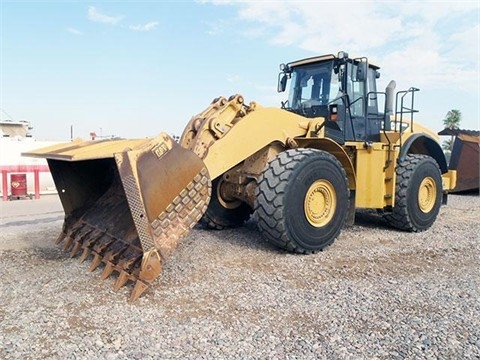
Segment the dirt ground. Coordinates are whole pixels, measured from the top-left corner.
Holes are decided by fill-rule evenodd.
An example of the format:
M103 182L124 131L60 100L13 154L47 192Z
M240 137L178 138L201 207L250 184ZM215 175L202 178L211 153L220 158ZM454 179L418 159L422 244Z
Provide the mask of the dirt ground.
M237 229L210 232L196 227L171 256L157 282L134 304L127 303L130 284L117 292L111 291L114 279L100 280L101 269L89 274L88 265L70 257L53 243L62 226L63 212L57 196L45 196L38 200L0 202L0 358L245 358L379 358L480 358L480 255L480 197L474 194L449 196L449 205L443 206L435 224L425 233L407 233L388 228L381 217L365 212L357 212L355 225L344 229L335 243L321 252L311 255L294 255L278 250L262 240L252 221Z

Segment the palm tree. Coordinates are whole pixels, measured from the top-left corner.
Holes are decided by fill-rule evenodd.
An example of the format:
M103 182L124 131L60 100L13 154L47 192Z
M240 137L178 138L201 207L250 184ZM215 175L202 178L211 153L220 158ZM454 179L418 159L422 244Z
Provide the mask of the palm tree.
M443 119L443 124L445 128L452 129L459 129L459 124L461 120L461 111L459 110L453 109L449 111L448 111L444 120Z
M459 125L461 120L461 111L456 109L451 109L453 110L448 111L445 118L443 120L443 124L445 128L453 130L458 129L459 129ZM454 140L454 135L452 135L450 140L444 142L443 147L446 150L452 151Z
M450 152L453 146L453 142L451 138L447 140L444 140L442 144L442 149L446 151L446 152Z

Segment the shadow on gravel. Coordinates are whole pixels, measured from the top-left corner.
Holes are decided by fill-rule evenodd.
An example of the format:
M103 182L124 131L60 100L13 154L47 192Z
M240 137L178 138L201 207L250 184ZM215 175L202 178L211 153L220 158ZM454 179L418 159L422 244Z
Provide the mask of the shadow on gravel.
M64 216L63 215L59 215L59 216L45 218L32 220L11 221L0 225L0 228L3 228L12 226L33 225L47 223L55 222L56 221L63 220Z
M267 252L274 252L280 254L286 253L284 250L280 249L265 241L260 234L254 221L250 220L241 226L233 228L218 230L207 229L198 224L195 228L201 231L207 232L209 236L214 238L219 241L234 246L239 246L247 248L256 249Z
M355 216L355 225L356 225L368 228L377 228L389 230L393 230L392 229L383 218L382 216L375 212L372 212L372 210L357 210Z
M468 190L457 192L449 193L449 196L455 195L462 196L480 196L480 190L478 189L474 189L472 190Z
M209 237L227 244L234 246L239 246L247 248L255 249L267 252L273 252L277 254L289 254L289 252L279 248L265 241L258 230L254 221L250 220L243 225L239 227L220 230L216 230L208 229L199 224L195 225L196 230L207 232ZM387 222L377 212L370 210L357 210L355 216L355 222L354 226L358 226L370 229L378 229L383 230L398 231L389 226Z
M28 254L32 255L36 258L47 261L69 260L70 258L69 259L68 253L66 253L60 249L54 248L35 248L31 249L28 249L27 252Z

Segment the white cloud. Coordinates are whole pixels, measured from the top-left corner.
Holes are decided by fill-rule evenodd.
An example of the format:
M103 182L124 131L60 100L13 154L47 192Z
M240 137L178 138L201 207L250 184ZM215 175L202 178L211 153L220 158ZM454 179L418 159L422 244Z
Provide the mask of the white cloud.
M70 27L66 29L66 31L72 34L77 35L83 35L84 33L74 28Z
M367 47L383 46L389 39L401 30L401 21L395 16L383 13L378 10L378 4L367 2L356 3L338 2L334 3L324 2L298 2L288 7L282 6L274 2L260 2L258 3L245 3L239 13L240 20L245 20L249 23L262 24L264 30L263 37L269 38L271 43L282 46L297 46L305 50L317 53L324 53L326 49L333 52L344 49L354 53ZM407 29L402 29L405 33Z
M242 80L240 76L236 74L234 75L227 75L227 76L226 80L231 83L238 83Z
M245 36L269 41L273 45L284 47L296 47L314 54L336 53L340 50L345 50L353 56L367 56L380 66L384 74L405 80L418 87L437 89L455 88L467 91L478 91L478 70L480 31L478 23L480 3L473 1L427 2L415 2L411 1L397 2L373 1L368 2L330 1L321 2L301 1L284 3L280 1L233 2L225 1L201 1L217 5L237 6L237 15L236 26Z
M231 4L235 2L234 0L195 0L196 3L204 4L209 3L211 3L215 5L226 5Z
M135 25L131 25L128 27L132 30L137 31L150 31L157 27L159 23L160 22L154 21L141 25L143 24Z
M120 15L118 16L112 16L100 13L95 7L91 6L89 6L88 11L88 19L92 21L114 25L121 21L124 17Z
M213 22L207 22L205 23L208 28L207 33L210 35L216 35L224 33L226 28L228 27L229 23L223 19L219 19Z

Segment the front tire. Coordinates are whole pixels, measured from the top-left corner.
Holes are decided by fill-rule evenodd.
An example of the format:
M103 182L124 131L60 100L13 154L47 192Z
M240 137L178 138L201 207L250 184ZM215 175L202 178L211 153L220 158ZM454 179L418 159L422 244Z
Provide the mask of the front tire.
M299 253L311 253L322 249L333 242L345 224L349 202L349 196L348 183L345 171L339 161L332 155L326 152L314 149L292 149L281 153L267 165L258 181L254 214L253 216L261 233L266 241L286 250Z
M392 213L384 216L388 223L392 226L401 230L416 232L424 231L430 227L435 221L440 209L442 196L442 181L440 169L436 161L432 157L425 155L411 154L398 164L396 171L397 178L396 183L395 205Z

